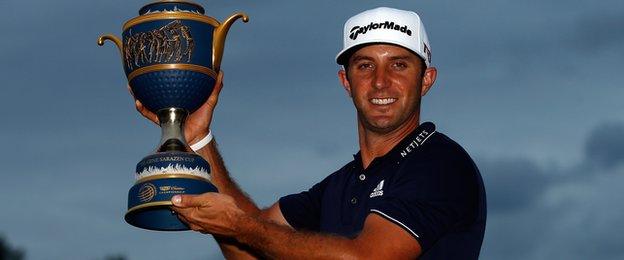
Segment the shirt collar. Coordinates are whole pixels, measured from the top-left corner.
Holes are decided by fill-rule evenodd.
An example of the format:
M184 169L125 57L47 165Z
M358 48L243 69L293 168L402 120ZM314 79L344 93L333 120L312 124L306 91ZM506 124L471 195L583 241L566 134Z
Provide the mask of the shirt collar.
M415 129L402 140L387 153L385 155L375 158L369 167L384 161L388 160L400 162L405 158L411 155L423 145L424 145L429 138L435 133L435 125L431 122L424 122ZM362 167L361 158L361 153L359 150L358 153L354 155L354 161L357 167Z

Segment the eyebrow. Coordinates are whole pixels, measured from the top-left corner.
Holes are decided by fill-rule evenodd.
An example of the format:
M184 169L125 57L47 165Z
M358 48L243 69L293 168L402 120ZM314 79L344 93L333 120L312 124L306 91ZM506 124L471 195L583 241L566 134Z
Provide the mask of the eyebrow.
M365 55L356 55L358 56L353 56L351 62L356 62L362 60L374 60L373 58ZM408 55L399 55L397 56L393 56L388 59L395 61L394 60L410 59L409 58L411 57Z
M356 62L362 60L372 60L374 59L368 56L361 55L357 55L352 57L351 62Z
M411 57L408 55L402 55L400 56L396 56L390 57L390 60L397 60L404 59L408 59Z

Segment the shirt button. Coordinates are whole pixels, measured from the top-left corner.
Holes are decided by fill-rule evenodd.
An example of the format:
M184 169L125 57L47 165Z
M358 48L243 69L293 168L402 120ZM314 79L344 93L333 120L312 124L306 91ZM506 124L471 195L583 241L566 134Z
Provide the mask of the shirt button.
M363 174L360 174L359 176L359 180L364 181L366 178L367 177Z
M352 203L350 204L356 204L357 202L357 198L355 197L353 197L350 202Z

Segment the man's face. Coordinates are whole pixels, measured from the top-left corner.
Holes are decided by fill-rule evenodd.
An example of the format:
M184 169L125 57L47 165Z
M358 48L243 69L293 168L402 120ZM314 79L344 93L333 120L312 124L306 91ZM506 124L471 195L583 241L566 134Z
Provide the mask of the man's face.
M410 122L417 124L419 119L420 100L435 80L435 68L430 68L424 73L420 58L406 49L394 45L384 44L375 44L358 49L349 59L347 72L341 71L340 75L343 85L352 98L358 113L359 122L367 129L379 133L388 133Z

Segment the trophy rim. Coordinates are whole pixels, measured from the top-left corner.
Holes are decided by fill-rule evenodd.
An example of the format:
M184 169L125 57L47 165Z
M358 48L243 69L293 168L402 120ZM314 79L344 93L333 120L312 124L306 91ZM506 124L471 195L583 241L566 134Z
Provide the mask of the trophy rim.
M140 15L129 20L125 22L122 27L122 31L125 31L131 27L142 23L147 22L159 20L190 20L197 21L209 24L216 28L221 24L214 18L209 16L198 14L193 13L177 12L173 12L167 12L155 13L144 15Z
M141 15L141 10L142 10L149 6L162 3L180 3L189 4L194 6L198 8L200 13L203 14L205 14L205 9L199 4L192 1L182 0L160 0L158 1L154 1L145 5L139 9L139 15Z
M170 201L153 201L155 202L151 202L140 204L131 208L127 210L126 215L127 215L136 211L147 208L151 207L166 206L171 206L174 204Z
M217 72L212 69L199 65L183 63L166 63L164 64L158 64L150 65L136 69L131 71L127 76L128 81L130 81L136 77L150 72L166 70L187 70L205 74L215 79L217 78Z

